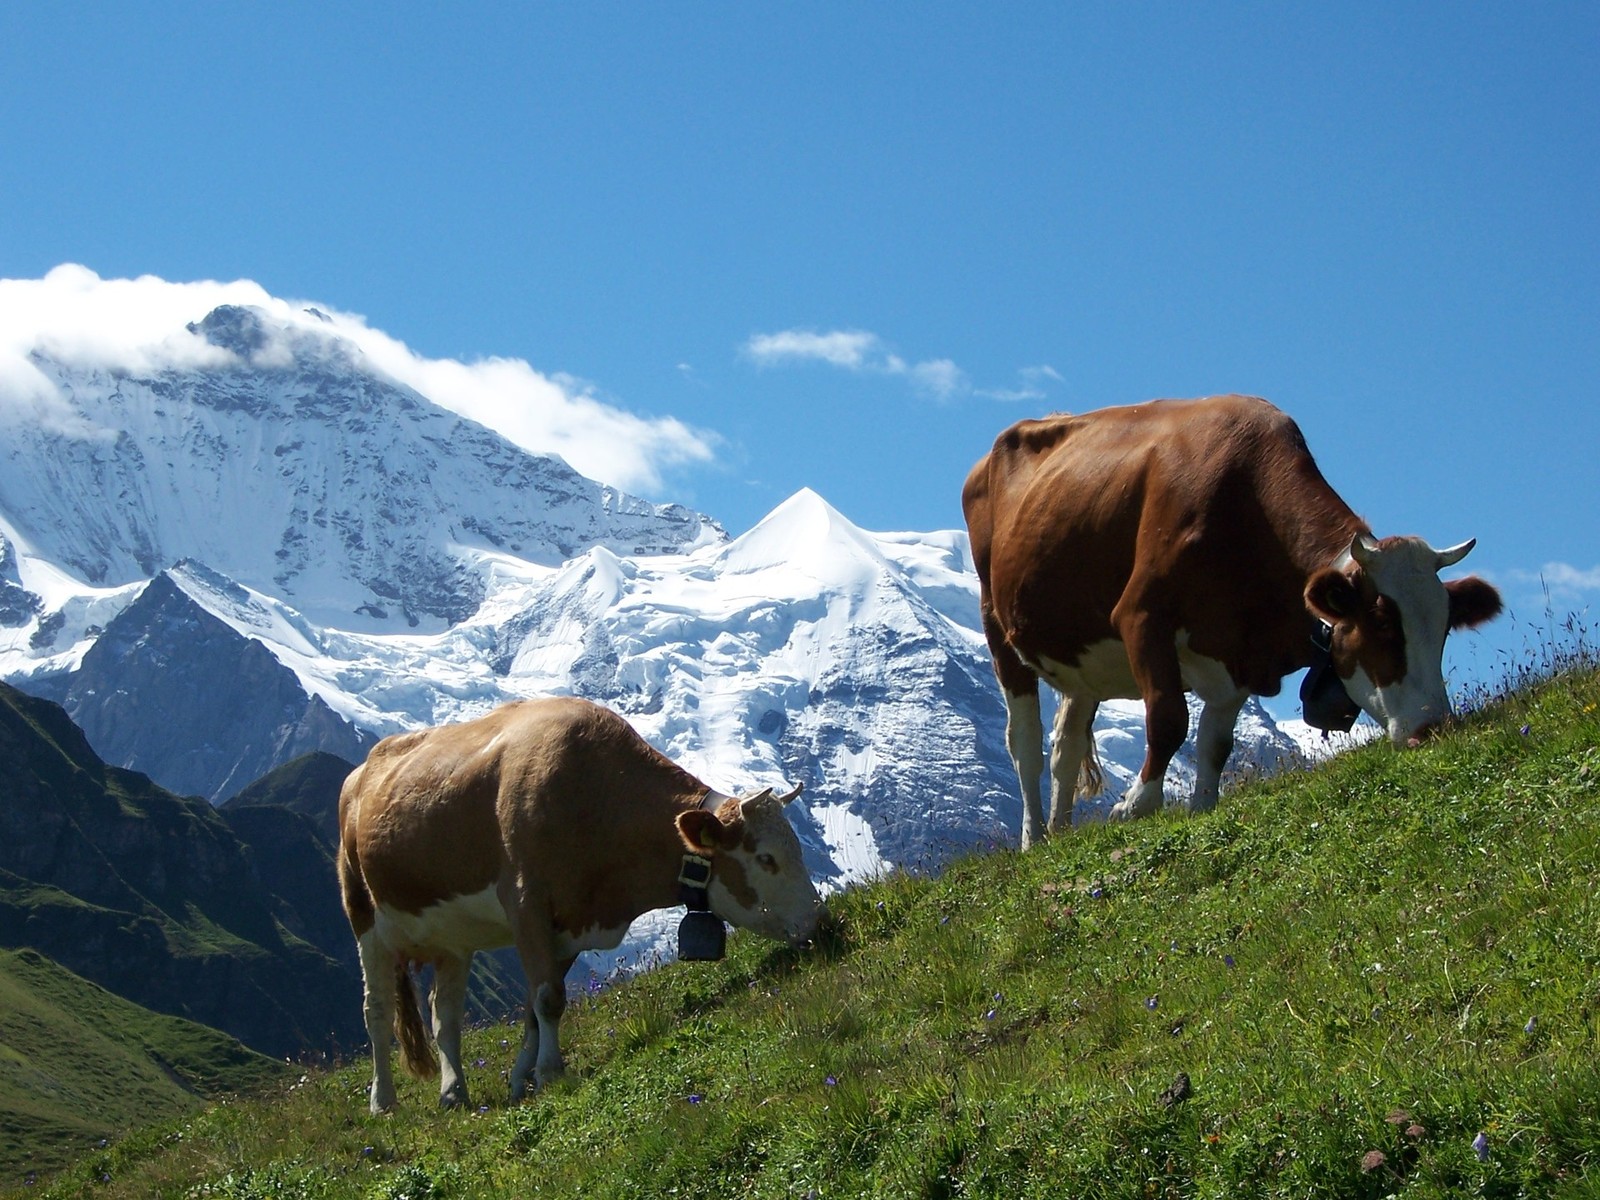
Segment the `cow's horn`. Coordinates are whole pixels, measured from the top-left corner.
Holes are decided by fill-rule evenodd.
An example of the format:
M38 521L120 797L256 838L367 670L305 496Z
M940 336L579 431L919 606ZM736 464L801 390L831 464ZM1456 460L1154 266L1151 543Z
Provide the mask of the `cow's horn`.
M1440 570L1454 565L1463 559L1475 546L1476 538L1470 538L1464 542L1449 548L1435 551L1436 563L1435 570Z
M1357 533L1352 539L1349 549L1349 554L1353 561L1364 567L1369 566L1377 554L1379 549L1377 541L1368 533Z
M793 790L778 798L780 804L787 804L796 798L802 793L804 784L797 784Z

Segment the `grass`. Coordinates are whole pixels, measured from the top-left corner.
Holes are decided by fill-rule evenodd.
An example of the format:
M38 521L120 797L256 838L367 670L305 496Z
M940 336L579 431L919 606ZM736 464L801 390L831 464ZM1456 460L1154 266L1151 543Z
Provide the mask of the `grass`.
M897 875L831 899L832 928L803 953L737 935L724 963L672 965L572 1007L564 1027L570 1078L518 1107L503 1098L517 1033L506 1025L473 1031L465 1047L475 1108L442 1114L427 1084L403 1083L398 1113L366 1115L366 1063L306 1075L271 1099L230 1102L144 1130L84 1158L29 1195L219 1197L961 1197L1304 1197L1585 1196L1600 1189L1600 681L1590 661L1512 694L1487 698L1456 731L1417 753L1373 744L1312 772L1239 787L1210 815L1079 829L1025 855L1004 851L959 862L937 879Z
M263 1086L286 1073L286 1065L256 1054L218 1031L188 1021L154 1014L79 978L38 953L0 950L0 1168L7 1182L23 1181L67 1164L87 1146L105 1146L122 1131L157 1119L196 1112L214 1098Z

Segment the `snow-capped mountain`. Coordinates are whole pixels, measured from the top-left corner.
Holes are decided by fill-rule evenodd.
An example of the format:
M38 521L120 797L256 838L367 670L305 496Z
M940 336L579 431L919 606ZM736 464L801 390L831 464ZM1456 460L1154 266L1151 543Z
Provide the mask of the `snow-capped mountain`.
M599 544L621 553L661 553L723 538L722 530L682 506L651 504L584 478L557 458L527 454L491 431L441 408L374 367L359 348L305 311L289 322L255 308L225 304L169 336L191 342L182 360L202 367L153 366L145 371L54 357L47 346L29 356L49 405L0 404L0 510L16 541L81 582L103 587L147 579L181 559L194 559L250 587L281 597L315 620L351 629L443 628L473 614L483 597L486 565L502 555L551 566Z
M387 375L310 309L294 314L226 304L163 333L168 353L111 364L38 345L28 355L43 402L0 402L0 678L64 702L104 756L176 789L220 800L293 755L320 748L354 759L379 735L472 716L512 697L575 692L617 708L656 745L722 791L801 782L807 791L793 810L817 879L838 886L890 867L936 866L966 848L1015 841L1021 810L1004 744L1004 716L978 620L978 586L963 532L867 533L807 489L731 542L713 521L675 505L653 505L581 477L559 459L524 451ZM1143 758L1140 706L1104 704L1098 738L1113 799ZM1268 763L1298 748L1254 705L1240 726L1240 757ZM1181 792L1193 769L1179 760L1175 790Z

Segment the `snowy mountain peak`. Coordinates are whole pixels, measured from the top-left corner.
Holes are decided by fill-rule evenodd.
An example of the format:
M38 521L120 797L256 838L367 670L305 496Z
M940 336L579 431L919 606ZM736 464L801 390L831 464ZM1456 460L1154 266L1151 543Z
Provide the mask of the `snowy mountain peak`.
M719 553L721 569L731 574L747 574L782 567L844 587L891 567L876 541L810 488L803 488L777 507L746 534L734 540Z
M48 387L57 420L0 422L0 515L29 553L94 585L113 586L146 579L183 558L193 558L255 590L281 597L323 623L343 628L442 629L471 615L487 594L486 575L503 556L552 567L598 544L621 554L671 552L726 539L716 524L678 505L655 505L584 478L556 457L527 453L489 430L442 408L373 366L355 344L307 314L280 317L254 305L225 304L159 338L142 362L132 357L114 368L58 339L29 350L34 385ZM0 410L20 411L7 375L0 371ZM211 357L173 350L174 339L203 340Z

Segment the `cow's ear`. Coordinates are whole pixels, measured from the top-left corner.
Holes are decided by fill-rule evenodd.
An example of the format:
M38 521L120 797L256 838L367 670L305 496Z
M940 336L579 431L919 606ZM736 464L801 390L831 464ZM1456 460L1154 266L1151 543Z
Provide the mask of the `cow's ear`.
M1450 627L1454 629L1475 627L1488 621L1499 615L1502 610L1502 601L1499 592L1493 586L1477 576L1471 576L1446 582L1445 586L1448 594Z
M702 809L694 809L679 815L676 822L680 837L684 845L691 853L704 854L714 853L723 843L727 830L716 814Z
M1360 594L1351 578L1343 572L1330 567L1317 571L1307 582L1304 593L1304 600L1311 612L1330 624L1355 617L1360 607Z

